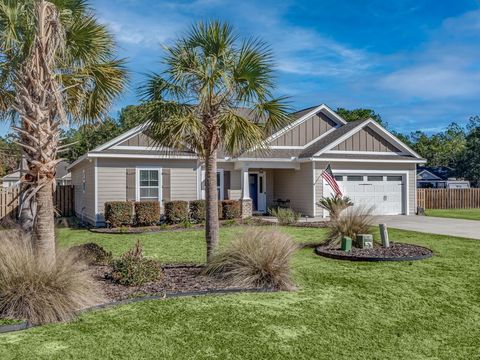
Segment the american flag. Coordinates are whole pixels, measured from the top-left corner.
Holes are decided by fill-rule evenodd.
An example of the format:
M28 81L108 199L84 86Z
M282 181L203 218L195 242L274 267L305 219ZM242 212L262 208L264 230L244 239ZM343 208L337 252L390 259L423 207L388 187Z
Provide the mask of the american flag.
M334 191L337 196L341 196L343 195L337 182L333 174L330 164L329 163L327 167L322 173L322 177L331 187Z

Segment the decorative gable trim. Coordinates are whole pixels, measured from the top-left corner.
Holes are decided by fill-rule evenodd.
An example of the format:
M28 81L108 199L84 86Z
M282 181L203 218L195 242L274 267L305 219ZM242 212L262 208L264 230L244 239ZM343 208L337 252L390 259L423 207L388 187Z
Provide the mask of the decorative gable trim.
M337 146L365 127L371 125L377 133L378 133L395 146L400 149L403 155L407 154L413 156L418 159L422 159L423 158L407 145L384 128L376 122L371 118L366 121L361 123L356 127L351 130L336 140L326 146L315 154L313 155L318 156L331 150Z
M102 151L111 147L117 144L127 140L143 131L146 126L146 124L142 124L126 132L107 142L103 144L92 150L92 152L97 152Z
M321 111L322 111L328 114L331 120L335 122L340 126L348 123L325 104L321 104L321 105L315 108L306 114L285 127L280 130L266 139L267 144L268 143L278 138L289 131L308 120L311 117Z
M417 179L421 181L422 180L428 181L431 180L445 180L440 177L425 169L417 173ZM423 179L418 177L423 173L427 173L431 175L432 176L427 179Z

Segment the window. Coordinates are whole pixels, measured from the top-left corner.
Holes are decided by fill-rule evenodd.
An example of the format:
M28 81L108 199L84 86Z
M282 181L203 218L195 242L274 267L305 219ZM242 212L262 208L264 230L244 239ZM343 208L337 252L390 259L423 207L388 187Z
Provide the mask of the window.
M383 176L368 176L367 179L369 181L383 181Z
M363 176L347 176L347 181L363 181Z
M218 169L217 172L216 180L217 188L218 200L223 200L224 198L224 170L222 169ZM201 187L202 199L205 199L205 170L202 170L202 176Z
M334 176L335 180L338 181L343 181L343 176Z
M138 199L141 201L160 201L160 190L159 169L140 169L138 172L139 187L138 188Z
M85 170L82 170L82 192L85 193L86 191L86 175Z
M402 181L403 177L402 179L402 176L387 176L387 181Z

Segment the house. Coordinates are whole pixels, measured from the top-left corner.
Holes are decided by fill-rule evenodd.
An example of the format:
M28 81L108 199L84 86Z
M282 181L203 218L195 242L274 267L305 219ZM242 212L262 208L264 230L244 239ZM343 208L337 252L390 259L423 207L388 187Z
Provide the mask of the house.
M348 123L324 104L292 113L292 122L268 138L269 151L250 150L234 158L219 154L217 179L219 199L240 199L243 203L251 205L253 213L265 213L270 206L285 204L307 217L326 216L326 212L316 205L317 200L330 194L331 190L320 175L329 163L343 192L351 198L355 204L374 206L376 214L414 214L416 209L416 165L425 162L419 155L372 119ZM194 152L154 147L143 126L139 126L83 155L69 167L75 187L75 210L78 217L96 226L104 224L104 204L109 201L144 200L157 200L162 201L200 199L204 197L202 164Z
M459 179L452 177L453 169L443 166L431 167L423 166L419 166L417 170L417 188L447 188L451 189L466 188L470 188L470 182L467 180Z
M57 185L71 185L71 173L67 169L70 164L66 161L62 161L57 164L56 169L56 179ZM20 179L20 174L21 170L20 169L12 173L5 175L2 179L2 185L4 188L8 188L18 183Z

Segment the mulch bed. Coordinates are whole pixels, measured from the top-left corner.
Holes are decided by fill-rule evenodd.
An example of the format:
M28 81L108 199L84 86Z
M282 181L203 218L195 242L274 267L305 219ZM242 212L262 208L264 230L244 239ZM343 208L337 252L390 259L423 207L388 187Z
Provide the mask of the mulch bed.
M239 289L220 279L207 276L201 274L203 266L198 265L186 264L184 265L162 265L163 275L159 281L139 286L126 286L115 283L108 278L108 274L112 269L108 266L92 266L93 276L100 286L108 301L116 301L149 295L161 295L167 293L185 293L220 290ZM245 288L246 291L254 288Z
M335 259L355 261L404 261L425 259L433 256L433 251L425 247L411 244L391 242L390 247L386 248L381 246L377 246L372 249L362 249L352 247L352 250L348 252L342 251L337 245L331 246L316 246L315 251L318 255Z

